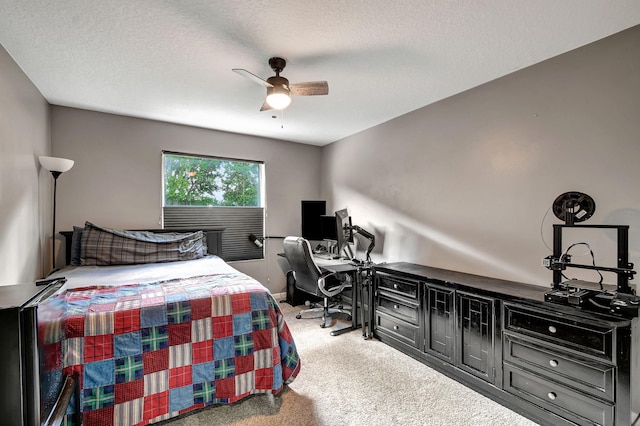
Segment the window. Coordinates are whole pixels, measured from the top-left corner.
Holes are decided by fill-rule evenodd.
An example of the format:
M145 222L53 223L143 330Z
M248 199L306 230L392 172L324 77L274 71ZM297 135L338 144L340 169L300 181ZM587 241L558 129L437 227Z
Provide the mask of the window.
M264 164L259 162L167 152L163 152L163 223L165 229L178 229L193 228L200 229L225 227L222 242L222 257L226 260L242 260L263 258L263 249L250 242L248 237L251 233L259 237L264 235Z
M181 155L164 153L164 206L223 206L246 207L261 207L261 163L226 159Z

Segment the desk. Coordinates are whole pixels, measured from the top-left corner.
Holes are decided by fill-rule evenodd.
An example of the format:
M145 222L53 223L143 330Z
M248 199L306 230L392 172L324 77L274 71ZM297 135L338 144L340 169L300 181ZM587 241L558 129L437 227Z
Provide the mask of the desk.
M352 280L352 325L341 329L333 330L330 335L336 336L356 329L362 327L363 332L362 334L365 339L370 339L373 335L373 264L357 264L350 260L340 258L336 259L327 254L314 254L314 260L320 269L329 272L339 274L348 274ZM360 324L358 324L358 301L361 300L360 319ZM278 253L278 256L286 258L285 253ZM366 291L366 305L368 309L365 309L365 289Z
M358 264L346 259L334 259L324 255L314 255L314 259L316 263L321 270L338 274L348 274L352 280L352 326L332 331L330 335L335 336L357 329L362 326L362 332L363 338L368 339L372 337L372 306L373 301L372 294L372 264ZM360 326L358 323L358 301L360 301ZM365 289L366 291L366 303L367 309L365 309Z

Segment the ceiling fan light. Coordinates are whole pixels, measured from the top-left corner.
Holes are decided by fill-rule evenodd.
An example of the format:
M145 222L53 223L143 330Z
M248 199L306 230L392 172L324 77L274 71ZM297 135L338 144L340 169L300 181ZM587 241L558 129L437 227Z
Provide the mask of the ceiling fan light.
M274 109L280 110L285 108L291 103L291 98L287 94L281 93L274 93L267 96L266 100L269 105Z
M283 88L279 90L276 87L267 89L267 94L266 101L273 109L280 110L285 108L291 103L291 99L286 89Z

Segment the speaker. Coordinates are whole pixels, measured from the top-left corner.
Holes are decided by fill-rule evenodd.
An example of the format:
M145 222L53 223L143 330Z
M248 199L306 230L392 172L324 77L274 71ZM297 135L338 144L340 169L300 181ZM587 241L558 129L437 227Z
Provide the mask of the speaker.
M293 306L296 306L304 303L304 300L300 301L300 296L301 298L300 292L296 289L295 284L295 277L293 271L288 271L286 275L286 302Z

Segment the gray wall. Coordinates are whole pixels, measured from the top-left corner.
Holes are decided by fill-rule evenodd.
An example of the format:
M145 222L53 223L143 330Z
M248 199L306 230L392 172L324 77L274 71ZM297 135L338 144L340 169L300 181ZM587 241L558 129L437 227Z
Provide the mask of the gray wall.
M348 207L355 223L377 233L379 240L375 259L413 262L495 277L543 285L551 283L551 273L541 266L541 259L549 253L540 234L551 247L551 224L560 222L547 210L558 195L567 191L583 191L595 198L597 209L590 223L631 224L631 261L640 266L640 80L640 26L470 90L327 146L323 149L322 192L334 209ZM596 262L616 261L611 236L594 236ZM584 237L575 234L576 243ZM573 253L586 253L584 247ZM593 275L581 279L598 279Z
M130 229L160 227L162 200L162 150L261 161L265 162L266 200L267 213L266 236L281 236L300 234L300 199L317 199L320 192L320 165L321 151L319 147L215 131L173 124L57 106L52 106L52 150L55 156L70 158L76 161L73 169L61 177L58 186L58 221L60 230L69 229L74 225L81 225L87 220L103 226ZM282 239L267 240L265 260L233 263L234 267L256 278L273 292L285 291L285 278L277 262L277 253L282 251Z
M640 147L640 72L640 28L635 28L521 71L414 112L321 149L314 147L55 106L50 115L46 101L5 51L0 49L0 224L0 254L4 267L0 269L0 285L31 281L48 271L52 179L37 163L37 155L49 155L49 120L52 124L51 154L77 160L75 167L60 178L58 229L67 229L86 220L117 227L156 227L161 213L160 154L161 149L262 160L267 164L268 206L267 234L283 235L299 233L299 200L327 198L332 209L348 207L356 223L377 233L376 260L403 260L546 285L551 275L539 262L548 253L540 233L550 245L550 224L559 222L546 212L556 195L569 190L583 191L595 197L597 212L589 223L631 224L631 260L640 265L640 168L638 162ZM285 287L274 254L282 249L279 239L268 242L267 260L237 265L277 292Z
M45 236L50 235L51 217L51 205L52 177L46 170L40 170L38 155L49 155L50 146L49 127L49 108L47 102L2 46L0 46L0 257L2 261L0 269L0 285L21 284L30 283L48 273L50 262L50 242Z

